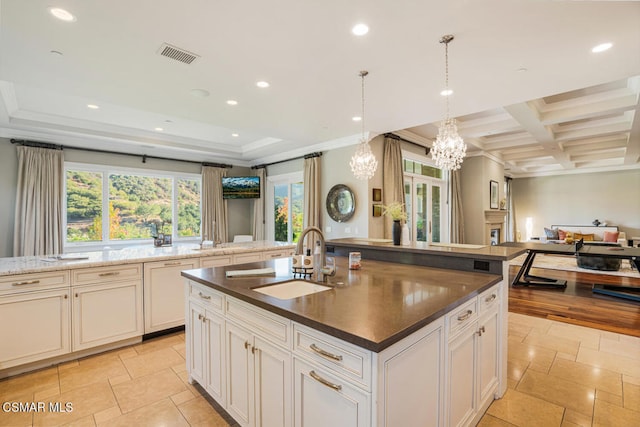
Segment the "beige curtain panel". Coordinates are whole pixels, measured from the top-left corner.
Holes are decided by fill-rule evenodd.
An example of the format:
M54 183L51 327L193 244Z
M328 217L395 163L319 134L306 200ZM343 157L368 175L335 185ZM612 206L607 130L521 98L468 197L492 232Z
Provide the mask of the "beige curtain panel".
M464 236L464 224L463 211L461 187L460 171L456 170L451 173L451 196L450 200L452 200L451 211L450 243L465 243Z
M266 185L266 168L261 168L256 170L255 175L259 177L260 181L260 199L254 199L253 204L254 211L253 216L253 239L257 241L265 239L265 203L266 195L265 191Z
M62 212L62 206L64 198L64 160L62 150L17 146L18 164L18 177L16 197L14 240L14 256L52 255L62 253L64 236Z
M213 240L217 242L228 242L227 230L228 228L227 215L227 201L223 199L222 192L222 177L227 175L227 169L207 166L202 166L202 210L201 225L203 238L205 237L209 240Z
M388 205L394 202L405 203L404 196L403 162L401 148L401 141L386 137L384 141L383 166L383 204ZM392 238L392 219L386 215L384 218L384 238L388 239Z
M304 177L303 222L304 228L312 226L321 228L320 220L322 211L320 184L320 172L321 162L320 157L304 158ZM307 240L307 246L313 253L315 246L315 242L319 237L314 233L309 233Z

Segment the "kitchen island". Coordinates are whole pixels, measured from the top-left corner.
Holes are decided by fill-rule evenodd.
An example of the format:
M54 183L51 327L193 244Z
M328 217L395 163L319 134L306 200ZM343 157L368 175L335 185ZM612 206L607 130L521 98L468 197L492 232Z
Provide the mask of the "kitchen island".
M502 395L506 389L506 308L504 276L487 272L460 271L363 259L361 270L348 270L347 257L337 256L337 275L329 279L330 289L290 299L279 299L259 292L254 289L293 280L291 259L281 259L239 266L189 270L182 273L187 280L185 291L187 366L191 380L196 381L241 425L379 426L471 425L477 422L493 399ZM227 278L227 272L240 269L273 269L274 276ZM504 252L496 260L509 258Z

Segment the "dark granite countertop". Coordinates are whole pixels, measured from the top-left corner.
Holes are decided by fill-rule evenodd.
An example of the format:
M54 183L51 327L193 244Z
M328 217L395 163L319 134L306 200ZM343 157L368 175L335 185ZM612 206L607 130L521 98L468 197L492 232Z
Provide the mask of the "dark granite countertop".
M357 238L339 238L326 241L326 246L345 247L356 247L382 251L422 254L426 254L450 256L461 258L479 258L491 260L502 261L510 260L524 253L526 249L519 247L514 247L494 245L480 245L462 244L440 243L412 242L408 245L394 245L389 240L381 239Z
M500 275L442 269L369 260L363 259L360 271L347 269L348 258L336 256L337 274L328 281L333 284L344 282L330 290L288 300L282 300L253 291L255 287L291 280L291 257L255 263L221 267L186 270L181 273L185 277L272 312L372 351L379 352L428 324L502 280ZM272 267L276 272L276 277L258 277L226 278L226 270L254 269Z

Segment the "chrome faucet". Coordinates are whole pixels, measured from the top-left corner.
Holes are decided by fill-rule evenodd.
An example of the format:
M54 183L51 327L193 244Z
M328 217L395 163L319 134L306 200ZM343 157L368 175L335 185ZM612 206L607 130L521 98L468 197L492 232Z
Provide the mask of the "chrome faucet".
M319 236L321 245L320 246L320 257L319 264L314 265L314 269L316 272L318 282L319 281L326 281L326 276L323 272L324 268L326 251L325 246L325 241L324 236L322 232L319 228L314 226L310 226L303 230L298 240L296 248L295 255L304 255L303 251L304 240L308 233L312 232L316 232ZM307 248L314 248L314 245L312 245Z

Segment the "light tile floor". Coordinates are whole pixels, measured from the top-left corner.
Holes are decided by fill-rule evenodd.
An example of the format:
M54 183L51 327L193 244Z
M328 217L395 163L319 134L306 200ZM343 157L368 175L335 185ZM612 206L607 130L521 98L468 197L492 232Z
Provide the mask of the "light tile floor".
M478 426L635 426L640 426L640 338L631 337L518 314L509 313L508 391L502 399L494 401ZM202 395L201 390L188 384L186 371L184 333L177 333L128 347L0 381L0 402L35 402L72 404L74 411L65 413L45 412L5 412L0 409L0 426L18 427L23 426L226 426L230 425Z

